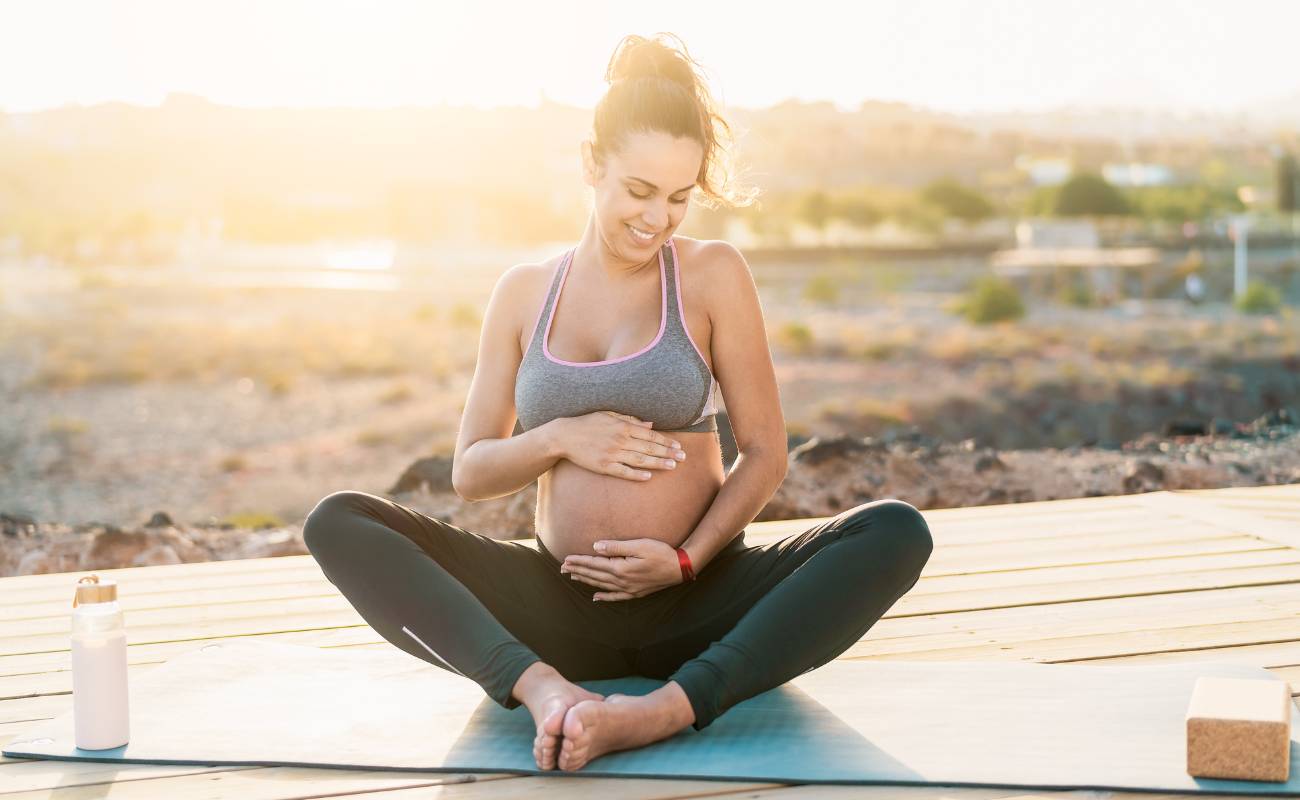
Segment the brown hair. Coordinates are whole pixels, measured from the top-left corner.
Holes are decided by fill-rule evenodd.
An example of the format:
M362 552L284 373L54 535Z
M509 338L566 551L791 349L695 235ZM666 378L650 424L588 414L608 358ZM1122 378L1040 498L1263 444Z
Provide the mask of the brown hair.
M738 189L733 185L734 175L726 152L733 138L731 128L717 112L706 84L680 38L670 33L658 33L651 39L635 35L625 36L618 44L606 70L605 80L611 85L595 107L592 142L596 160L603 161L605 154L621 149L627 134L645 131L661 131L677 137L691 137L703 146L704 156L696 183L702 205L712 208L718 205L748 206L757 194L757 189Z

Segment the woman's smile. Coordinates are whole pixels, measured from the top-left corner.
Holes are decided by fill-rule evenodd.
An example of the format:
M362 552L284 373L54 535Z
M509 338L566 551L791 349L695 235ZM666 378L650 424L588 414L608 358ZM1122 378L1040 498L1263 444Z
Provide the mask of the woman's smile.
M641 229L625 223L625 225L628 229L633 240L642 245L648 244L654 240L655 234L646 232Z

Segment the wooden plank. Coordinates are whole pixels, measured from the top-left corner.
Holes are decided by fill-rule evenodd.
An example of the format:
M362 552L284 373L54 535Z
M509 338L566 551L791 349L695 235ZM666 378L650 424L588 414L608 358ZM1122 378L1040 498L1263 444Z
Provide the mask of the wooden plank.
M1063 582L1047 582L999 587L996 591L976 590L948 592L936 592L931 589L906 595L885 617L908 615L937 615L972 610L1035 606L1051 603L1061 603L1220 589L1300 583L1300 564L1280 565L1231 570L1215 569L1199 571L1148 574L1129 577Z
M336 597L341 595L333 584L323 578L319 580L278 583L246 587L221 587L188 590L184 592L138 592L136 586L120 587L119 603L127 618L133 619L143 613L169 609L213 609L253 603L263 603L270 607L286 606L291 601ZM16 629L20 623L39 626L40 621L56 620L65 627L72 610L71 602L29 602L21 610L11 609L12 618L4 622L4 631Z
M1059 548L1038 552L1021 552L1008 545L992 551L966 550L950 554L945 548L936 547L926 567L931 574L963 573L979 571L1002 571L1031 569L1068 565L1112 563L1126 561L1219 553L1233 553L1274 548L1276 544L1248 536L1226 536L1192 541L1177 540L1153 544L1113 545L1105 550L1087 546Z
M1000 570L962 573L934 574L928 570L923 573L921 580L909 593L908 597L942 593L980 590L992 595L1029 586L1145 576L1170 575L1186 572L1221 570L1230 573L1238 569L1260 566L1281 566L1300 563L1300 553L1282 546L1235 552L1185 555L1164 558L1081 564L1067 564L1022 570Z
M365 623L353 626L302 631L281 631L258 635L258 637L281 643L323 647L345 646L385 641ZM0 657L0 679L27 674L70 669L70 650L66 641L64 649ZM176 655L196 649L208 643L235 640L243 637L217 637L209 639L183 639L177 636L175 640L127 645L128 663L160 663Z
M1271 669L1300 666L1300 639L1291 640L1221 647L1215 646L1151 653L1116 656L1103 656L1093 659L1075 659L1076 662L1085 661L1099 663L1190 663L1202 661L1215 661L1247 664Z
M1227 487L1216 489L1177 490L1177 494L1188 494L1207 497L1242 498L1267 498L1300 499L1300 482L1291 484L1280 484L1250 487Z
M984 635L1002 634L1036 636L1045 630L1083 634L1161 629L1196 624L1238 623L1244 626L1253 621L1300 615L1300 583L1268 585L1104 599L914 616L904 614L883 617L875 626L881 629L873 638L897 637L912 643L946 637L956 640L970 637L972 630Z
M1007 660L1055 663L1095 661L1103 657L1167 652L1215 646L1219 647L1287 640L1297 634L1294 615L1279 619L1257 620L1248 626L1232 623L1074 635L1042 635L1038 637L973 632L968 644L962 645L950 641L928 648L919 643L909 649L898 648L897 641L883 642L871 639L870 633L840 657L848 659L867 658L881 660Z
M7 596L9 591L21 592L45 587L66 588L71 577L73 585L81 575L93 572L104 577L110 577L121 584L141 580L152 581L170 579L184 579L199 574L208 576L225 575L251 575L265 571L275 572L289 567L308 568L317 564L311 555L299 555L246 559L235 559L150 566L87 570L6 577L0 578L0 584Z
M1300 530L1297 526L1232 509L1224 509L1211 497L1180 492L1176 493L1151 493L1140 497L1154 510L1162 511L1171 518L1182 520L1198 520L1219 526L1226 532L1247 534L1290 547L1300 549Z
M244 574L219 573L203 569L190 576L161 578L142 576L120 583L121 601L147 602L152 605L191 605L219 601L244 592L269 592L278 587L305 585L330 584L314 561L306 565L295 557L296 566L290 565L272 570L266 569ZM0 584L7 605L0 613L0 621L34 616L33 607L48 606L58 611L71 608L77 579L93 571L64 574L69 580L63 585L35 586L20 590L12 590Z
M161 609L143 612L126 621L127 644L183 639L196 640L222 636L277 632L287 630L310 630L364 624L363 620L342 595L314 598L301 598L285 602L295 607L295 611L277 615L273 606L234 603L213 608ZM56 626L45 620L40 620L41 631L28 631L18 635L0 637L0 655L67 650L69 645L66 626ZM34 627L34 623L18 622L13 625Z

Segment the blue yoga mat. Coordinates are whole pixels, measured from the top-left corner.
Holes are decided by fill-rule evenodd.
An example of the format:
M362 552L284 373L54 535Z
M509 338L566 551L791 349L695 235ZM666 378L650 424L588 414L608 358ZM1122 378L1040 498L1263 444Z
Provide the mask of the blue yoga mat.
M702 732L689 728L665 741L597 758L577 772L543 772L532 762L533 723L525 707L505 711L469 680L423 662L395 648L370 650L326 649L246 639L202 646L158 666L130 685L131 742L113 750L83 751L74 747L71 711L22 731L3 751L5 756L128 763L293 766L614 777L647 777L827 783L972 786L1300 795L1300 774L1283 783L1191 778L1186 772L1185 713L1197 676L1278 679L1260 667L1222 662L1101 666L998 662L835 661L731 708ZM581 683L594 691L645 694L662 684L654 679L631 677Z

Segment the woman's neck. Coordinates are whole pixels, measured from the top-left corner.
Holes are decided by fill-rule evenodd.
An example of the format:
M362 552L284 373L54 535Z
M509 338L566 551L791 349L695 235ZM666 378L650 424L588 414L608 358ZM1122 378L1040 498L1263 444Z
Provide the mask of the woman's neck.
M658 252L643 262L629 262L620 258L608 248L597 231L594 214L589 220L583 235L576 248L570 269L585 273L590 272L600 274L603 279L613 283L636 278L657 268Z

